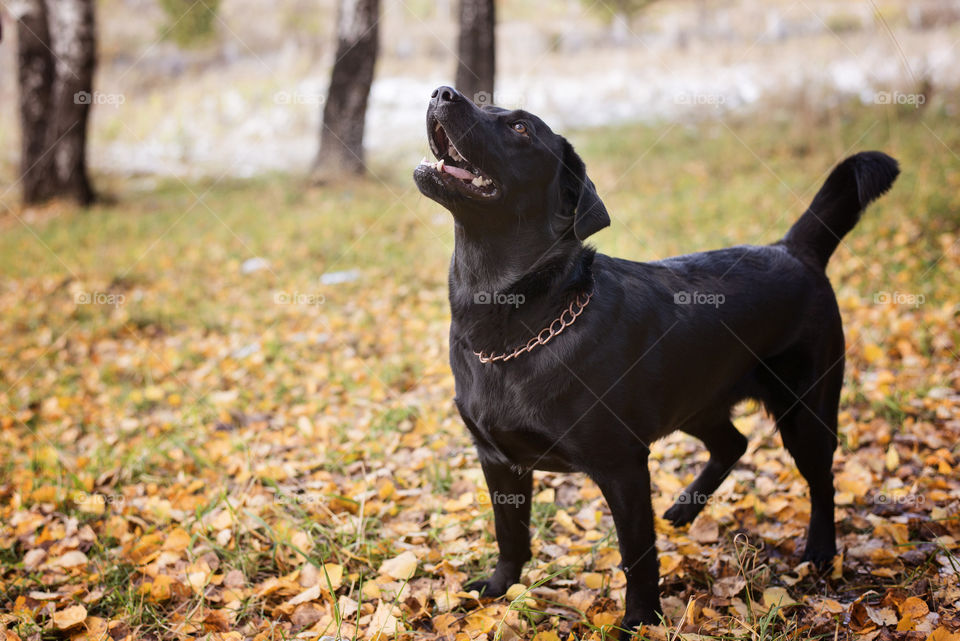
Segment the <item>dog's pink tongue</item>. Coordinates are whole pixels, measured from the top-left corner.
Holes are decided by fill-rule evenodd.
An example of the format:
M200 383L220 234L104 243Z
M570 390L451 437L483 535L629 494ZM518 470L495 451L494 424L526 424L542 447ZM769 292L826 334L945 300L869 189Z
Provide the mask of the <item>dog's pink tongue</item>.
M443 170L447 173L456 177L460 179L467 180L471 180L476 177L470 172L461 168L449 165L443 164Z

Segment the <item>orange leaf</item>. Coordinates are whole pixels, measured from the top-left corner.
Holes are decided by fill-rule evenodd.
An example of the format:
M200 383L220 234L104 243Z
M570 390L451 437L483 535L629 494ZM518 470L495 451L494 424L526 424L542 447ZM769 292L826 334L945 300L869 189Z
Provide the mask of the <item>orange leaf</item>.
M87 611L85 607L81 605L74 605L54 613L53 618L55 627L60 630L65 630L81 623L87 618Z
M926 602L916 596L911 596L904 600L900 605L900 612L903 617L908 617L914 620L923 619L929 612L929 608Z

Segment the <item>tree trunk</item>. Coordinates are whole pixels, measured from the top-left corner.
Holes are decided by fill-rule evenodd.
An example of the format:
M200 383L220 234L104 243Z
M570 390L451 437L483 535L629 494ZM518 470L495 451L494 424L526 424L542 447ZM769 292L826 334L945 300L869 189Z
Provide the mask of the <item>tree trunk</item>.
M24 202L28 204L43 202L52 196L55 187L52 173L53 159L47 148L47 117L49 113L54 73L54 61L50 50L46 7L43 0L22 0L10 6L16 25L18 48L18 75L21 136L20 180L22 184Z
M458 62L456 76L456 88L480 106L493 103L495 67L495 15L494 0L460 0L460 12L459 16L460 28L458 43Z
M339 0L337 32L338 44L329 87L323 111L319 151L314 166L314 180L324 181L343 173L362 174L365 170L363 142L366 111L378 50L379 0Z
M26 204L37 204L53 198L63 197L84 205L89 204L94 196L88 180L85 159L87 124L92 97L92 84L95 62L95 40L93 0L18 0L9 6L17 22L18 46L18 80L20 89L21 155L20 180L23 186L23 199Z
M94 195L88 179L86 164L86 143L88 118L93 98L93 75L96 62L94 10L94 0L50 0L48 4L50 34L55 62L55 78L50 126L54 159L53 163L57 184L57 195L87 205L93 200Z

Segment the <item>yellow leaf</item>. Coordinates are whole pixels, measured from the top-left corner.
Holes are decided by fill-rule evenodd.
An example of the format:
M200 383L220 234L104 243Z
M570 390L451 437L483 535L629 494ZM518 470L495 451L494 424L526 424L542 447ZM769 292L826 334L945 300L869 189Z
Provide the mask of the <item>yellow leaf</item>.
M873 477L870 471L858 463L850 461L836 477L835 481L837 490L841 492L849 492L856 496L865 496L869 490L873 485Z
M343 579L343 567L338 564L328 563L323 565L321 573L320 582L322 586L327 589L337 590L342 585Z
M286 603L286 605L293 606L319 599L321 592L319 583L303 591L290 599Z
M872 364L881 359L884 355L884 351L874 343L867 343L863 349L863 354L864 358L868 363Z
M55 627L60 630L65 630L81 623L87 618L87 611L85 607L81 605L74 605L54 613L53 618Z
M841 492L837 492L835 496L835 501L837 505L851 505L854 503L855 497L853 493L848 491Z
M843 566L844 554L841 550L834 558L832 564L831 579L838 580L842 579L843 575Z
M587 588L592 589L599 589L602 587L604 580L604 575L599 573L587 573L583 575L583 581Z
M95 495L87 495L83 501L77 503L77 508L82 512L98 516L105 514L106 502L102 496L94 494Z
M894 471L900 466L900 459L897 451L894 445L891 443L887 451L885 462L886 468L889 471Z
M84 623L83 629L76 632L71 633L70 641L109 641L110 639L108 622L100 617L92 616L88 616Z
M784 587L769 587L763 591L763 600L764 606L768 609L775 606L782 608L798 604L789 594Z
M826 611L832 614L839 614L846 611L846 606L838 601L827 598L829 599L824 599L821 603L822 608Z
M925 601L915 596L911 596L904 600L900 605L900 612L902 616L916 620L921 619L929 613L929 607Z
M533 498L533 502L536 503L551 504L555 503L555 492L554 488L547 488L536 494Z
M405 580L411 578L416 571L418 563L416 556L411 551L407 551L394 558L386 561L381 565L379 572L388 576L396 580Z
M614 612L599 612L592 617L591 621L594 625L599 627L606 626L612 626L618 624L619 615Z
M373 600L381 598L381 592L378 584L373 581L364 581L361 593L366 600Z
M681 565L683 558L681 555L673 552L665 552L660 557L660 565L661 575L665 576L674 573Z
M186 571L187 584L198 594L202 594L203 590L209 582L212 574L210 567L203 559L190 565Z
M442 613L449 612L460 604L460 598L447 592L438 592L433 594L433 598L436 604L437 610Z
M156 402L164 398L164 392L160 387L156 386L150 386L143 390L143 395L145 399Z
M166 600L171 597L171 585L173 581L173 578L167 575L157 575L153 580L150 590L150 595L153 600L158 602Z
M517 583L510 586L506 593L506 598L511 601L512 601L518 598L527 590L527 586L521 583Z
M183 528L175 528L169 532L162 546L162 550L180 552L186 549L189 545L191 538L189 534Z
M148 557L153 556L165 539L165 535L155 532L139 539L130 552L130 556L136 563L143 563L147 562Z
M909 616L905 616L900 619L897 625L896 630L899 632L908 632L914 630L916 626L916 622Z
M482 612L478 611L467 616L463 630L468 633L471 637L491 631L496 625L498 620Z
M59 489L55 486L42 486L32 491L30 497L33 502L42 503L55 503L58 499Z
M384 480L380 485L378 491L378 495L381 500L386 500L392 496L395 491L395 487L393 483L388 480Z
M960 633L953 633L944 627L941 626L936 629L927 637L926 641L960 641Z
M563 528L572 534L579 534L580 532L573 520L567 512L563 510L558 510L554 517L555 521Z
M224 509L219 512L210 524L212 528L219 531L230 527L233 523L233 516L229 510Z

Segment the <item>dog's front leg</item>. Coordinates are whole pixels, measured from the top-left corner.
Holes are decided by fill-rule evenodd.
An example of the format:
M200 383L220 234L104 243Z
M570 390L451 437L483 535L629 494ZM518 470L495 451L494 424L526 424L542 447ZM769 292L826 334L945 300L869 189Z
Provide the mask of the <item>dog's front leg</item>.
M647 463L647 457L643 456L636 465L607 471L594 477L611 510L618 536L623 566L627 581L625 604L625 614L621 625L626 631L620 633L620 639L629 639L634 628L642 624L656 624L660 623L659 572L651 498L650 478Z
M531 558L529 529L532 491L532 471L517 472L508 465L481 461L494 513L496 537L500 553L493 575L486 579L475 581L466 585L465 590L479 590L483 596L494 597L503 595L511 585L518 582L524 563Z

